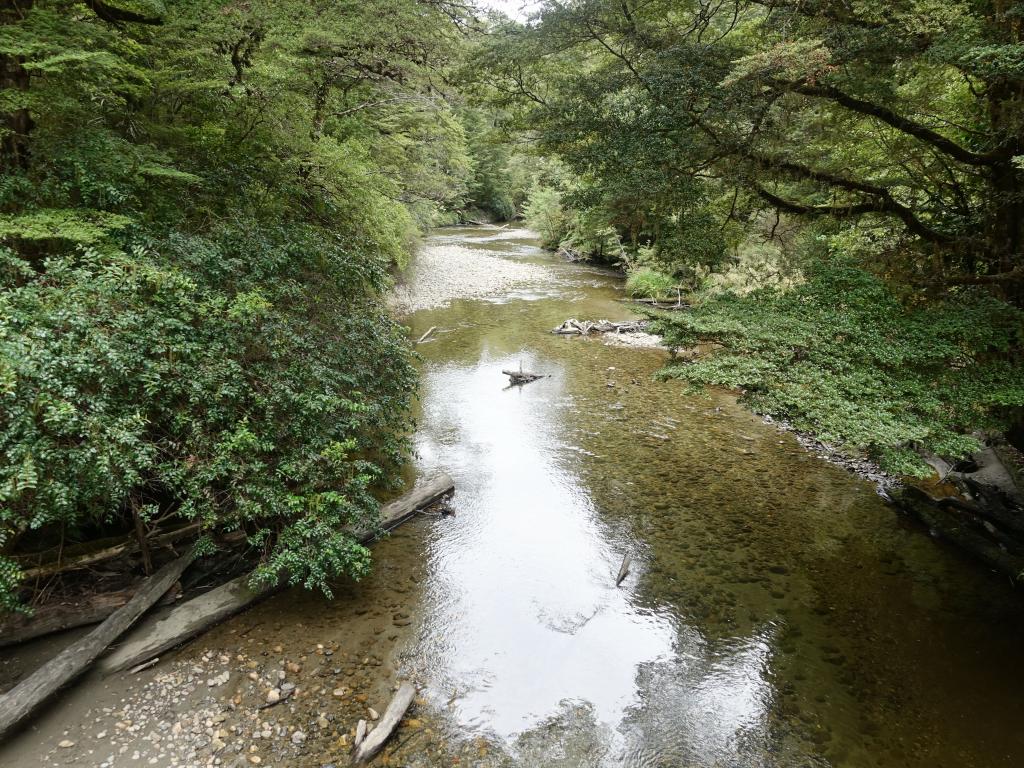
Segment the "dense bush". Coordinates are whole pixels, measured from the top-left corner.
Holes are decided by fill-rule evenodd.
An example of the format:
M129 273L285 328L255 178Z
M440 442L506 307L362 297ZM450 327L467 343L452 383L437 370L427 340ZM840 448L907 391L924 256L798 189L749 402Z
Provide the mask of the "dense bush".
M456 52L455 30L445 10L405 0L315 8L303 2L227 4L206 0L174 4L160 17L120 10L113 21L108 6L46 0L30 4L0 25L0 58L12 81L1 106L4 171L0 181L0 548L0 603L15 605L19 574L11 555L58 540L68 543L130 530L135 513L151 528L198 520L205 534L242 528L261 560L260 580L287 579L326 590L331 576L365 572L368 554L348 533L375 520L378 492L390 485L403 454L414 373L403 331L382 309L381 295L415 243L416 227L465 193L469 164L462 126L429 84Z

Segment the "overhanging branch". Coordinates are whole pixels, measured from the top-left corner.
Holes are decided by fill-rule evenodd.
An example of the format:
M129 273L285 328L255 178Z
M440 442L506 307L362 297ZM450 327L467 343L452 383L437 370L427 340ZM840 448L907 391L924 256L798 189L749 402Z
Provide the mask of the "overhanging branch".
M984 153L977 153L966 148L928 127L907 118L886 107L850 95L832 86L824 85L813 85L808 83L771 80L767 85L776 90L789 91L812 97L827 99L859 114L873 117L902 132L919 139L961 162L976 166L991 166L1008 160L1013 154L1012 148L1006 146Z

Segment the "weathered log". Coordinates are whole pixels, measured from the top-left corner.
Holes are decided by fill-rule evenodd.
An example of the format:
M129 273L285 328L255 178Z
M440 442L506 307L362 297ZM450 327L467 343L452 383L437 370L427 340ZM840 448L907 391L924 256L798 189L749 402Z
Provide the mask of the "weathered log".
M366 545L378 537L378 530L388 531L401 524L420 511L434 504L455 490L454 480L446 472L442 472L415 486L409 492L383 506L380 515L379 529L362 532L357 538Z
M632 558L631 554L627 553L624 557L617 576L615 584L617 588L626 577L629 574Z
M360 719L357 724L353 744L353 751L357 751L365 738L367 733L367 721L364 719Z
M379 752L397 727L412 703L416 692L415 688L410 682L404 682L400 686L373 731L368 734L357 749L354 762L358 765L369 761Z
M268 586L254 589L250 586L251 574L245 574L212 590L179 605L162 617L151 619L141 625L124 644L101 661L100 666L107 674L132 667L177 646L237 613L247 608L280 587ZM357 537L361 543L368 544L377 538L381 530L390 530L445 496L454 490L454 480L444 472L419 485L407 493L382 507L379 528L361 532Z
M167 564L145 582L127 604L116 611L94 630L67 648L0 697L0 737L6 735L14 726L31 713L57 691L80 675L114 640L122 634L172 586L195 557L194 550Z
M551 331L555 335L579 335L584 336L594 333L628 333L645 331L649 325L649 320L636 320L612 322L607 320L593 321L581 321L574 318L570 318Z
M76 597L72 602L67 600L46 604L35 609L33 615L7 614L0 622L0 647L16 645L32 639L65 630L102 622L116 610L125 605L135 593L135 588ZM177 583L160 599L159 603L172 602L182 591Z
M436 330L437 326L432 326L416 341L417 345L422 343L428 339L433 333Z
M0 647L18 644L37 637L72 628L101 622L117 609L127 604L134 592L133 590L120 590L115 592L104 593L83 598L73 603L59 603L40 607L30 616L17 614L6 616L0 623Z

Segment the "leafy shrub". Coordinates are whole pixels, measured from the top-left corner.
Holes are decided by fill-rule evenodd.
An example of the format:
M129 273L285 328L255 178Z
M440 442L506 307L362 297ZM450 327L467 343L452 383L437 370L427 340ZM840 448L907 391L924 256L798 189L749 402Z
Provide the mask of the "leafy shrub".
M295 0L228 6L206 1L161 5L162 24L109 23L80 2L51 0L30 4L0 25L0 58L14 76L20 67L33 74L0 111L31 110L19 136L4 135L0 197L0 552L0 607L15 607L20 573L10 555L58 541L73 543L128 532L135 509L153 527L198 520L205 534L241 529L260 558L259 581L287 580L328 591L332 576L365 573L369 557L350 532L374 523L379 492L393 485L405 452L415 374L405 333L382 309L391 269L405 264L421 226L465 194L470 169L465 136L448 103L435 97L434 80L452 59L458 34L446 11L406 0L316 8ZM382 56L389 64L379 79L352 75L378 69Z
M647 266L641 266L629 272L625 286L626 292L631 296L637 298L649 298L657 300L675 299L677 282L672 277Z
M524 208L524 215L528 226L540 234L544 247L553 249L558 247L568 233L569 219L562 206L561 193L554 188L542 186L536 186L529 192Z

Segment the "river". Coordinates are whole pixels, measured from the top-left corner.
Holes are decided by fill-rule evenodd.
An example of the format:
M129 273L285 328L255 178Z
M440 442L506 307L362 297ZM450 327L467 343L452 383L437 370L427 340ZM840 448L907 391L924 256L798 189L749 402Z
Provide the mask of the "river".
M163 728L217 694L200 678L186 696L167 692L173 670L235 663L254 677L294 656L311 676L307 703L265 710L284 735L304 728L302 743L268 750L233 705L227 709L236 760L259 753L264 765L320 765L341 760L351 728L367 702L382 710L388 687L401 677L416 681L422 696L384 761L404 766L854 767L913 768L1018 766L1024 764L1024 633L1020 594L906 520L878 497L873 486L805 451L792 436L748 412L727 392L689 393L681 382L654 379L666 352L550 334L566 318L627 320L618 274L560 260L540 249L530 232L514 228L458 228L431 234L398 296L412 339L437 328L418 348L422 378L410 478L445 469L457 482L451 516L418 518L375 547L376 571L365 583L341 585L336 601L289 591L220 627L135 684L108 683L106 713L97 681L87 682L45 716L52 722L21 741L20 757L40 749L61 765L60 724L90 722L70 735L92 745L100 720L120 718L117 702L132 702ZM548 377L511 389L501 370L520 366ZM138 756L168 764L175 751L165 745ZM630 575L616 588L615 576L626 553L633 557ZM226 686L220 700L248 695L244 674L237 687ZM131 749L111 755L110 765L134 765ZM192 747L197 765L209 754Z

